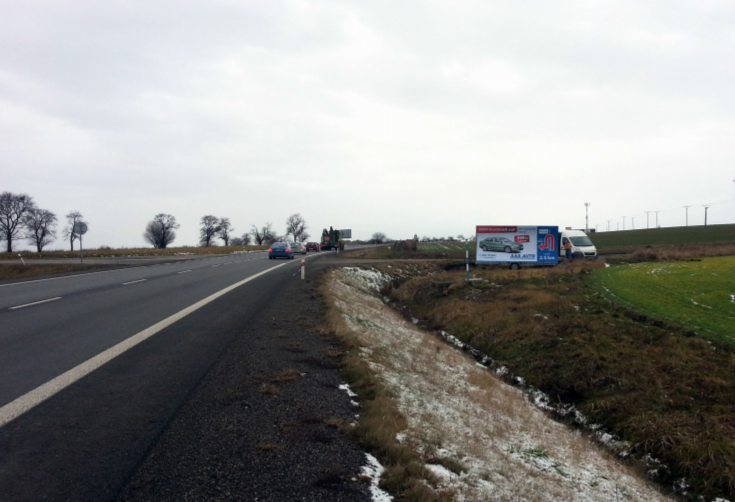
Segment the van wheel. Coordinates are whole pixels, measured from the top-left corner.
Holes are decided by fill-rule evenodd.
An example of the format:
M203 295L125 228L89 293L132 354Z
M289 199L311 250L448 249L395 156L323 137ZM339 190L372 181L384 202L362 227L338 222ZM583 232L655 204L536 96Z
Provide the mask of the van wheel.
M510 265L510 269L513 270L518 270L520 269L520 265L517 263L511 263Z

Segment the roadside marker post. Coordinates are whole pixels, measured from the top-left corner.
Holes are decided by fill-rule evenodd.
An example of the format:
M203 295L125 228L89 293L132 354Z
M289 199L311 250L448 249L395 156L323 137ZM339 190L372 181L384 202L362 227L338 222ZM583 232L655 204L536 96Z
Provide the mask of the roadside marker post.
M23 265L24 267L25 265L25 263L21 254L19 252L18 255Z
M466 244L466 280L468 283L470 279L469 272L469 242L467 239Z
M305 260L306 259L302 258L301 263L301 279L304 280L305 278Z

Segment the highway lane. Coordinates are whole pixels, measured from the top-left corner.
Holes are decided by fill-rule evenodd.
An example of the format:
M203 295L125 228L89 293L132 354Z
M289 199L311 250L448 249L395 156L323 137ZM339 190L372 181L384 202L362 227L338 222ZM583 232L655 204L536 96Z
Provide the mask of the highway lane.
M60 278L56 280L29 281L0 287L0 408L23 395L133 335L222 289L245 278L286 262L267 259L267 253L250 253L194 260ZM297 272L301 260L297 258L283 267Z
M195 272L180 274L181 269L142 283L89 291L70 298L13 311L5 309L0 318L1 336L0 355L10 348L16 358L32 366L29 370L19 363L13 367L26 377L12 380L13 384L29 387L27 380L43 381L32 373L46 371L38 359L57 366L46 378L85 358L77 353L83 351L88 355L105 348L149 322L162 319L181 305L201 299L222 285L232 285L247 277L275 266L279 267L231 291L116 357L0 428L0 497L3 501L50 500L100 501L114 499L185 401L235 339L243 340L268 335L268 324L261 315L274 300L285 301L281 293L286 283L298 281L299 260L273 261L262 259L225 265L226 260L213 261L198 269L199 277L195 280ZM5 389L12 374L4 369L15 358L2 356L0 385ZM63 309L72 312L66 317L56 318ZM20 336L22 340L10 346L5 343ZM54 335L46 335L37 325L41 324ZM260 322L260 332L252 333L252 326ZM12 326L12 336L5 335L7 326ZM25 350L23 340L35 347ZM299 301L291 296L286 301Z

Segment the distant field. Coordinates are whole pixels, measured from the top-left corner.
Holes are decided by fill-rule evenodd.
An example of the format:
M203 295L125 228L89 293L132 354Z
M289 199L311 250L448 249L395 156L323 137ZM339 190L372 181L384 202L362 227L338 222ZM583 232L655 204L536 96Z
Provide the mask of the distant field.
M694 226L606 232L592 234L590 237L598 249L603 251L609 248L635 246L651 246L718 243L735 243L735 224L722 225Z
M735 256L726 256L687 262L641 263L595 270L591 279L592 284L603 294L614 300L629 306L637 311L657 319L674 323L695 331L707 338L724 344L735 345Z
M424 252L437 252L442 253L461 252L465 251L465 242L422 242L418 244L418 250ZM470 241L470 251L474 253L475 247L475 243Z
M268 249L268 246L233 246L226 247L222 246L220 247L179 247L163 249L143 248L92 249L88 250L84 249L84 257L123 257L166 256L184 255L193 254L199 255L210 254L229 254L238 251L250 251ZM51 251L39 253L35 252L27 251L22 252L23 259L75 258L79 257L79 251L77 248L74 252L68 251ZM0 260L18 260L18 252L12 253L0 253Z

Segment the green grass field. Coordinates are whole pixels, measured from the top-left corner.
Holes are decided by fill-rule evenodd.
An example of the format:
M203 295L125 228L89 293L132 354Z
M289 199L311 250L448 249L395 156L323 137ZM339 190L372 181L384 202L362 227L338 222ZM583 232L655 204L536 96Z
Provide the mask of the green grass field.
M693 226L607 232L591 234L590 237L598 249L603 251L607 248L634 246L656 246L690 244L727 243L735 243L735 225L729 224L725 225Z
M591 282L602 294L643 314L693 330L707 338L724 344L735 345L735 260L735 256L705 258L704 260L688 262L640 263L597 270L592 275Z

